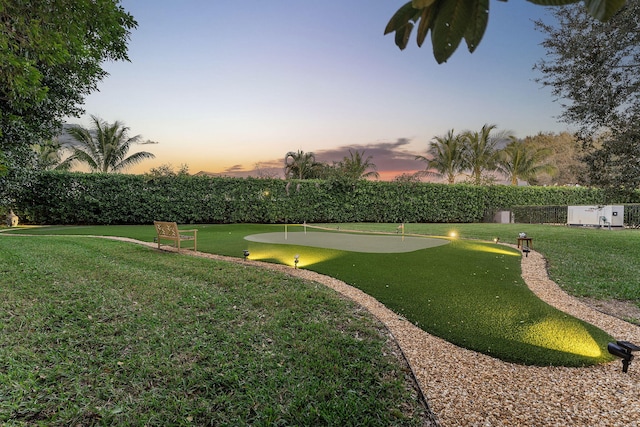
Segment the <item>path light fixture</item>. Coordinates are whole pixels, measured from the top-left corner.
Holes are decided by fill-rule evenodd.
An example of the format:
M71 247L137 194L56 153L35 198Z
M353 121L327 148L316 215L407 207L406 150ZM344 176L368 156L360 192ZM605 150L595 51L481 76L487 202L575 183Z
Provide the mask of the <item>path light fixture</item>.
M493 240L495 244L499 243L499 239L500 241L499 237L495 237Z
M525 257L528 257L528 255L530 251L530 250L529 246L525 245L522 247L522 251L525 255Z
M250 254L249 250L245 249L244 251L243 249L243 255L245 260L247 260Z
M618 341L615 343L608 343L608 349L609 353L613 355L621 358L623 366L622 372L626 373L630 364L634 357L633 352L636 351L640 351L640 347L630 342L626 341Z
M294 257L294 266L297 270L297 268L299 261L299 254L296 254Z

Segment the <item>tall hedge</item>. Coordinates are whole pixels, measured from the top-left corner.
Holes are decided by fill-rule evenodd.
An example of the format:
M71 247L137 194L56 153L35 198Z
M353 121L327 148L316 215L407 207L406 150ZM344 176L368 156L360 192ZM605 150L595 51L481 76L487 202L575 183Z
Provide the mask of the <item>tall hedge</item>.
M485 186L360 181L356 182L266 179L193 176L150 178L141 175L40 172L31 183L23 188L13 208L23 221L38 224L148 224L155 220L166 220L181 223L242 223L363 222L478 222L489 212L524 205L574 205L603 203L604 197L600 190L584 188ZM622 199L619 203L630 202Z

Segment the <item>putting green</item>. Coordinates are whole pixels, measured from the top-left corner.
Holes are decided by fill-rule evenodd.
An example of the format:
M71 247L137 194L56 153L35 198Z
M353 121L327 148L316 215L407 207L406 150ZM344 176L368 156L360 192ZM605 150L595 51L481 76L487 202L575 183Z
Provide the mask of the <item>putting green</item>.
M395 235L373 235L321 232L273 232L244 236L245 240L262 243L306 246L367 253L398 253L409 252L444 245L450 242L445 239Z

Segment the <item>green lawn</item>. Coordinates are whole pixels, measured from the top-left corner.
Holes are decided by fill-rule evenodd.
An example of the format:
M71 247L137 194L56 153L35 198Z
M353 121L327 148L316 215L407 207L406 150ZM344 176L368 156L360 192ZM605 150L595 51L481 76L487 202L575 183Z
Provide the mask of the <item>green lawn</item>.
M449 245L401 254L368 254L297 246L273 245L244 241L244 235L283 230L283 226L265 225L198 225L199 233L198 248L202 251L240 257L243 249L250 249L251 258L292 265L294 254L300 254L300 266L339 278L365 291L425 330L459 345L507 360L526 364L580 366L611 360L605 346L613 338L596 328L563 313L542 302L530 292L520 277L520 255L518 251L486 241L455 239ZM488 240L496 236L515 242L518 230L525 231L534 238L534 247L546 254L546 248L554 246L546 240L557 234L556 243L573 240L570 236L575 230L562 227L527 226L526 230L520 225L477 224L455 225L419 225L407 224L407 233L446 235L454 228L461 236ZM154 237L153 226L114 227L53 227L32 231L38 233L72 233L121 235L149 241ZM341 229L358 227L365 230L394 231L396 226L388 224L342 224ZM614 236L617 232L596 231ZM295 232L296 226L288 226L289 232Z
M518 232L526 232L533 240L533 248L542 253L548 261L550 277L569 293L578 296L586 296L599 299L631 301L640 307L640 245L640 230L634 229L610 230L585 227L576 227L524 224L407 224L405 228L407 233L446 236L451 230L455 231L463 238L490 240L498 236L501 241L515 244ZM342 228L375 231L395 231L395 224L368 224L342 224ZM330 227L338 226L330 223Z
M25 237L0 234L0 410L0 424L8 426L65 426L88 425L152 426L263 426L286 425L367 426L421 426L427 414L384 328L365 311L322 286L258 268L158 251L134 244L82 237ZM233 242L233 227L225 228L224 236L202 232L204 248L215 240ZM133 237L152 238L146 227L121 228ZM119 233L118 227L85 229L93 232ZM219 232L219 227L202 227ZM244 246L235 240L238 249Z

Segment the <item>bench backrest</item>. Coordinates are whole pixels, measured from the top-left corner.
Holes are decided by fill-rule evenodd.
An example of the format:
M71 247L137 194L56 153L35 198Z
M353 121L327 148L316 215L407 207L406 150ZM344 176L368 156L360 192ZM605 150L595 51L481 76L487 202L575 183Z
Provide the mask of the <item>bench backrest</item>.
M158 236L164 236L174 238L178 238L179 236L178 227L176 222L170 222L154 221L154 223Z

